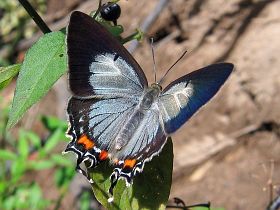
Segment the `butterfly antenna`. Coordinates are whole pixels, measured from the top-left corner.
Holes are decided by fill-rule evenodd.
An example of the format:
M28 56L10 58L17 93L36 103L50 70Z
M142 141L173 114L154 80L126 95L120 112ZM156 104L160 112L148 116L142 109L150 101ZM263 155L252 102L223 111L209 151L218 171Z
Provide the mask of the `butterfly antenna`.
M163 76L159 81L157 84L161 84L163 80L172 68L184 57L187 52L188 51L184 51L183 53L177 60L166 72Z
M153 38L151 38L151 47L153 62L153 66L154 78L155 84L157 79L156 74L156 65L155 61L154 48L154 44L153 46L154 42Z

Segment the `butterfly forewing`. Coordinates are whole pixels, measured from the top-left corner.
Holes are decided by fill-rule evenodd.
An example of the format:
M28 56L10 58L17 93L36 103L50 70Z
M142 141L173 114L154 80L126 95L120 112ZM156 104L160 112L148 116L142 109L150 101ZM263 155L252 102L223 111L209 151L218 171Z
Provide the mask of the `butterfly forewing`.
M166 133L170 134L176 131L180 127L202 106L210 99L214 96L229 76L233 69L233 65L228 63L220 63L211 65L190 73L176 80L170 84L164 89L162 94L159 98L158 104L160 112L162 116Z
M140 67L134 59L122 45L105 28L95 21L89 16L83 13L77 11L72 13L67 32L67 47L69 71L69 86L74 96L82 98L101 97L113 97L117 96L126 97L141 95L142 91L147 85L146 77Z

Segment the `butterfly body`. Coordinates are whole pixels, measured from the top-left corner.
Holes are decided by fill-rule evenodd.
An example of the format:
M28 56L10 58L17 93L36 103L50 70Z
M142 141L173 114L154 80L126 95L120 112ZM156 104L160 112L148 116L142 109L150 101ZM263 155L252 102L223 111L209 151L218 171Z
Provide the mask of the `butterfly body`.
M129 185L134 176L143 170L145 162L151 160L154 156L159 154L169 136L177 130L202 106L214 96L226 80L232 71L234 65L227 63L213 64L190 73L174 81L162 90L161 86L156 83L149 86L145 75L140 66L123 46L102 26L89 16L80 12L73 12L70 18L67 35L67 46L69 73L69 85L72 95L68 103L67 111L69 118L70 125L67 133L72 139L64 152L72 151L77 154L77 170L89 178L88 173L82 170L79 165L84 161L90 162L88 169L93 168L103 161L110 159L114 167L111 177L111 183L110 192L112 193L114 187L119 179L124 178Z
M154 85L145 90L144 91L143 96L141 96L139 102L135 107L133 112L129 117L127 121L124 124L115 140L116 142L115 149L117 150L121 150L131 139L136 138L137 138L137 133L141 133L146 131L142 129L144 128L147 120L149 119L149 115L154 114L158 114L159 112L157 105L157 99L160 93L160 89L158 86Z

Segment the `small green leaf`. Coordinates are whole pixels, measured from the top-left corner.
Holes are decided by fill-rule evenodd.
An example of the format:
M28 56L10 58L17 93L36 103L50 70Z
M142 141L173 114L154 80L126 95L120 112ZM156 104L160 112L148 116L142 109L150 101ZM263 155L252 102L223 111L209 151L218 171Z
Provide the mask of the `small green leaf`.
M41 99L49 90L52 86L66 71L65 39L65 35L61 32L54 32L46 34L42 37L29 49L27 53L24 61L21 67L16 86L16 89L13 101L12 106L9 113L9 119L8 123L7 128L8 129L15 125L18 121L23 115L30 107Z
M1 90L8 86L9 85L13 78L9 78L11 79L6 80L1 83L0 84L0 90Z
M12 182L16 182L23 176L25 171L26 171L26 161L22 159L16 159L18 160L14 161L11 167Z
M0 85L3 82L8 80L14 77L15 76L16 76L20 69L21 65L22 64L15 64L10 66L4 67L0 67Z
M46 128L50 131L52 131L52 132L58 128L61 128L66 131L68 127L68 125L66 121L58 119L58 118L50 116L42 116L41 120Z
M15 207L16 197L15 196L12 196L8 197L8 198L4 200L3 207L3 209L11 210L16 208Z
M72 167L61 167L63 168L58 168L55 172L54 181L55 179L56 186L60 188L61 187L69 185L72 181L73 178L76 174L76 172L74 168Z
M42 192L40 188L37 184L34 184L28 189L29 193L29 201L31 209L35 209L34 210L38 209L38 205L42 200L43 199L42 196Z
M93 186L93 190L95 195L98 200L106 209L113 210L117 209L136 210L146 210L151 209L155 210L160 209L164 209L169 197L170 190L172 178L173 160L173 148L171 139L168 140L162 151L158 157L154 157L152 161L145 164L144 170L141 174L137 175L134 179L133 185L130 187L126 187L124 181L120 180L114 190L114 200L112 203L108 203L109 194L108 191L110 184L110 175L113 169L106 164L102 164L97 168L93 170L91 176L94 181Z
M18 142L18 149L17 147L20 157L21 157L25 159L28 157L29 151L29 147L27 139L24 134L20 132Z
M78 209L83 210L88 210L92 209L90 207L91 200L90 202L91 195L90 192L86 191L82 192L82 194L79 199L80 203L80 208Z
M55 172L54 177L55 183L57 187L61 187L63 185L64 181L64 174L65 168L60 168L59 170L58 168Z
M137 29L135 33L133 35L133 39L138 40L136 41L141 41L142 40L144 36L144 32L142 31L140 30L142 29Z
M17 155L10 151L6 150L0 149L0 160L15 160L17 157Z
M115 25L117 26L113 26L107 27L107 29L113 36L118 37L121 35L121 32L122 34L124 30L122 26L120 25Z
M28 169L35 170L42 170L51 168L55 165L54 164L52 161L46 160L37 160L35 161L29 161L28 164Z
M7 191L8 188L9 190L9 186L10 187L6 181L2 181L4 182L0 182L0 195L6 191ZM1 203L0 206L1 208ZM1 202L1 198L0 200Z
M100 15L97 15L95 19L95 20L101 24L114 36L118 38L118 36L119 38L122 32L123 34L124 30L122 25L113 25L111 21L107 21L103 19ZM90 16L94 16L96 11L92 13L91 12Z
M57 165L62 166L69 167L73 166L72 160L71 162L69 159L67 159L61 155L53 154L51 157L51 159L53 162L54 163Z
M65 135L64 131L61 130L63 129L58 129L56 130L55 130L47 140L45 145L43 149L46 154L50 152L52 149L56 147L60 140L61 140L62 136L64 137Z
M30 141L35 148L39 149L41 146L41 140L39 136L34 133L30 131L23 131L22 129L21 133L22 135L26 135L25 136L29 141L30 139Z

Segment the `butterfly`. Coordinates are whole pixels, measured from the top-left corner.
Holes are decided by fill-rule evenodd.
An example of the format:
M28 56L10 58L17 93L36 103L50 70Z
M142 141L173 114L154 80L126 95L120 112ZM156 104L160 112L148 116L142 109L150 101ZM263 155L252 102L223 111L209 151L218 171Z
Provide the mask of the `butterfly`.
M77 162L76 169L83 174L92 182L87 172L80 167L81 162L88 161L87 170L96 167L100 162L110 159L114 168L110 178L111 184L109 191L113 195L113 189L120 178L124 179L128 185L132 183L133 177L143 170L145 162L150 161L154 156L159 154L170 135L180 128L198 109L214 96L229 76L233 69L233 65L229 63L213 64L190 73L174 81L163 89L158 82L149 86L144 72L129 52L101 25L89 16L81 12L75 11L71 15L67 31L66 43L67 47L69 75L69 86L72 96L69 100L67 111L70 125L66 135L71 136L71 141L66 147L65 152L73 151L77 156Z

